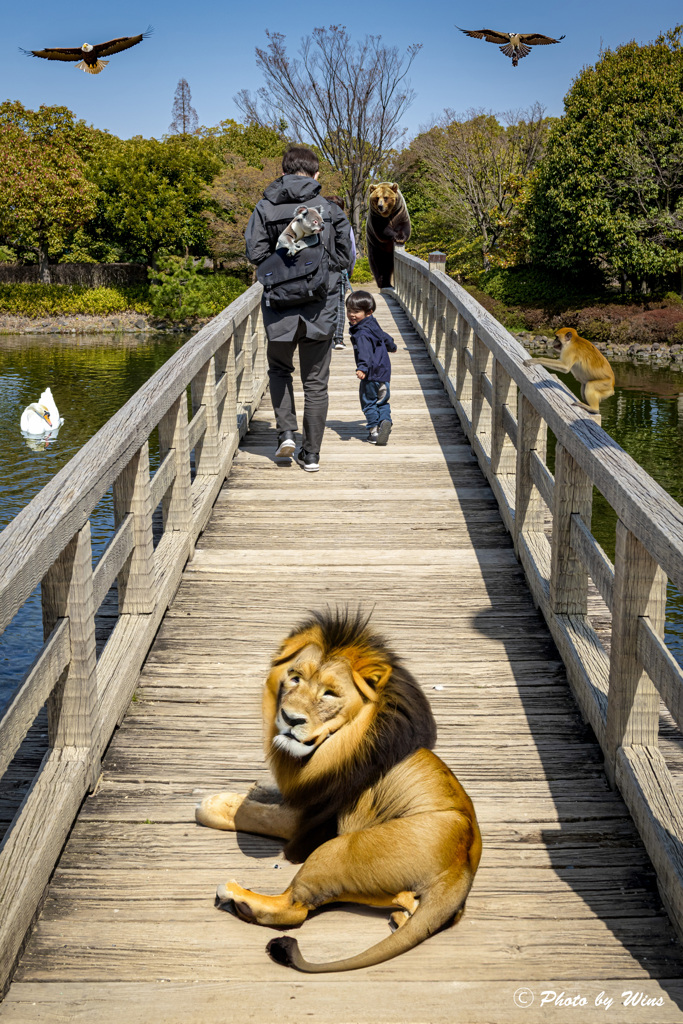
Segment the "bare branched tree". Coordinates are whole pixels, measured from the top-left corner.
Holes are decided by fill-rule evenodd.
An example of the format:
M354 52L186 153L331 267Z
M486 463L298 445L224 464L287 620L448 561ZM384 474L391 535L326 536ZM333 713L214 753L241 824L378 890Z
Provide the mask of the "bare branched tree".
M188 82L183 77L178 83L174 96L172 111L172 121L169 127L170 134L183 135L195 134L199 125L197 112L191 104L191 94Z
M380 36L366 36L364 40L353 43L345 26L334 25L327 28L318 28L302 40L298 59L288 57L283 34L267 32L268 49L256 49L257 64L266 81L254 97L244 89L234 99L248 123L279 124L285 120L289 136L314 143L333 168L342 172L348 208L358 238L360 231L360 222L367 184L405 133L399 123L415 97L406 76L422 44L412 44L403 55L396 48L383 45Z

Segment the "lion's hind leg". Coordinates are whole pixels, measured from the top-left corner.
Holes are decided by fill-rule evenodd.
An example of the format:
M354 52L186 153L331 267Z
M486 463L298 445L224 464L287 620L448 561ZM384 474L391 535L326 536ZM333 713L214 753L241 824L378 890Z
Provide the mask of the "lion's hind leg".
M396 930L404 925L416 911L419 905L419 901L414 892L401 892L392 900L392 904L400 908L399 910L393 912L390 916L390 926L392 930Z
M311 908L293 899L291 886L282 894L271 896L245 889L232 879L225 885L219 886L216 895L216 906L220 908L231 906L238 917L247 922L276 927L292 927L300 925L306 918Z

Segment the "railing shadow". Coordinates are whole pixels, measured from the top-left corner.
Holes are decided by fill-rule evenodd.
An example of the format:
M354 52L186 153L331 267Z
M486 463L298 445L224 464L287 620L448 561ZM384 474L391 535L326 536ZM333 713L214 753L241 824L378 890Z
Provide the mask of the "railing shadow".
M504 664L509 666L535 756L524 763L523 749L502 741L499 778L477 778L477 766L450 763L477 804L477 798L500 801L501 810L515 797L516 783L534 782L546 787L555 819L555 828L535 819L533 808L525 822L511 813L505 843L513 864L524 865L535 848L557 879L583 901L590 912L600 919L637 965L635 972L657 981L681 1009L683 1005L675 990L668 991L667 981L681 976L683 953L659 895L656 876L633 821L619 793L611 789L605 774L603 755L591 726L584 721L573 698L559 654L540 612L533 606L521 566L507 573L518 593L529 594L519 611L517 629L510 589L501 583L502 567L491 562L490 549L498 550L508 565L514 544L498 515L499 530L483 529L481 509L499 507L474 455L470 464L448 458L456 437L458 445L469 445L454 409L452 417L436 416L425 389L439 379L421 339L397 323L397 332L402 332L430 414L430 422L456 492L470 485L473 466L489 496L485 502L459 497L460 512L477 559L490 607L471 616L470 623L482 636L500 642ZM498 838L488 836L485 822L482 826L485 866L487 844L501 842L502 817L497 819ZM558 381L540 380L537 387L564 391ZM389 309L400 318L407 316L397 301L388 299ZM566 947L557 951L558 978L562 978ZM620 448L602 431L601 446ZM484 708L487 702L486 689L477 689ZM620 986L603 974L606 988ZM623 978L623 962L611 976ZM495 715L496 701L492 695L490 714ZM672 836L681 857L680 843ZM574 923L567 917L568 932Z

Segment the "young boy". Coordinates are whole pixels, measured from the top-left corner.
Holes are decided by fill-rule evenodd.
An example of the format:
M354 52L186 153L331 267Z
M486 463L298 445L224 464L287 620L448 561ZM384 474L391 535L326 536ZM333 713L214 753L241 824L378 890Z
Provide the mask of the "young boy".
M346 301L347 317L350 324L350 333L357 367L356 374L360 381L359 394L361 407L366 417L369 432L368 441L378 445L386 445L392 428L391 412L389 404L391 367L388 352L397 352L397 347L392 338L383 332L373 315L376 308L374 297L369 292L357 290L351 293Z

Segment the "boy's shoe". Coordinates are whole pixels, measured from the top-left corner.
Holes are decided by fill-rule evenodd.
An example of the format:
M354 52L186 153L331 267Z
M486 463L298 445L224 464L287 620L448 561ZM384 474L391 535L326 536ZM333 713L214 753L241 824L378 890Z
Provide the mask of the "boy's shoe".
M377 444L378 436L378 428L376 427L370 430L368 434L368 438L367 439L369 443L373 444Z
M390 420L385 420L380 423L378 428L376 444L379 446L385 446L387 442L392 429L392 424Z
M297 456L297 461L302 468L307 472L316 472L320 470L319 459L319 455L307 452L302 449L301 448Z
M289 458L293 455L296 448L296 443L294 433L288 430L280 434L278 440L278 447L275 453L275 458Z
M336 350L340 350L346 348L346 343L342 340L338 341L337 341L333 344L333 348Z

